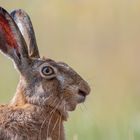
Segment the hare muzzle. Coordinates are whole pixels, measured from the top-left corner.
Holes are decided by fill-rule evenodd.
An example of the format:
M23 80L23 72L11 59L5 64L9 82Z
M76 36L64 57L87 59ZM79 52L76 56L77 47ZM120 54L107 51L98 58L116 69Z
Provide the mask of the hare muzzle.
M88 96L90 92L90 88L88 84L86 84L88 83L84 81L84 83L83 81L81 85L80 83L80 88L78 90L79 100L78 98L78 103L81 103L85 101L87 94Z

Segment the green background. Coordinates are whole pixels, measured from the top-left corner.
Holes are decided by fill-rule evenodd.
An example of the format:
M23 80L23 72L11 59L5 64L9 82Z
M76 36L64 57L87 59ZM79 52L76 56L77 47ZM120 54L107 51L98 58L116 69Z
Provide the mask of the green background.
M32 20L35 30L39 48L42 55L60 61L66 62L70 65L89 82L92 90L84 105L79 105L75 112L71 112L69 119L65 124L67 139L70 140L140 140L140 1L138 0L61 0L1 0L0 5L9 11L13 9L21 8L28 12ZM16 86L18 82L19 76L15 70L11 61L4 56L0 54L0 102L5 103L9 102L15 92Z

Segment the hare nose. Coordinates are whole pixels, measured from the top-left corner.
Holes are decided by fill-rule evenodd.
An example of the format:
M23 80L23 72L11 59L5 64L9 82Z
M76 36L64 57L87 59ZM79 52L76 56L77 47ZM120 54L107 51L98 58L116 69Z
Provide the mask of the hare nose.
M79 95L85 97L89 94L89 91L87 90L79 89L78 92Z
M83 81L85 82L81 82L80 85L79 89L78 90L78 94L84 97L87 97L85 96L89 95L90 91L90 88L87 82Z

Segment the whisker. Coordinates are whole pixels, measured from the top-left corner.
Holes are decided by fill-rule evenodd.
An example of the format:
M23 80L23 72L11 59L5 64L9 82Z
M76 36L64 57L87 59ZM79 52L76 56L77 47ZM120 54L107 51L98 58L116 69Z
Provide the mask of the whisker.
M54 109L49 113L52 114L49 120L47 131L47 139L49 134L49 129L52 118L56 111L58 106L59 106L61 102L58 102L58 103Z
M49 115L51 114L48 114L48 116L47 115L46 120L45 118L41 125L39 134L39 138L41 138L41 130L42 130L45 123L48 118L47 118Z
M83 105L85 109L86 111L87 109L87 108L84 102Z
M52 136L53 132L54 131L59 120L59 119L58 117L55 123L53 128L52 129L52 133L51 131L50 136Z
M54 107L52 110L48 115L46 118L47 119L44 119L43 123L41 125L39 134L39 138L41 138L41 130L42 130L45 123L48 118L49 115L51 115L51 113L54 109ZM57 101L55 100L54 100L55 102ZM54 103L54 102L53 101L53 103Z
M64 102L64 112L66 112L66 102Z
M43 106L47 100L49 100L52 95L48 96L43 102Z
M41 140L41 132L42 134L41 130L42 130L45 123L47 119L48 118L44 119L44 120L41 125L39 133L39 139Z
M49 120L47 130L47 136L46 140L48 139L49 133L49 129L53 115L54 115L56 110L52 113L52 114Z
M51 104L48 105L50 106L54 106L57 101L57 99L56 97Z
M58 138L58 140L60 140L60 135L61 131L60 133L61 125L62 113L60 116L59 125Z
M59 117L56 121L56 123L55 123L51 133L50 136L51 136L59 120ZM60 103L59 101L55 108L56 111L57 107L61 104L61 102L64 98L62 96ZM62 113L60 117L59 127L59 131L60 131L61 120L62 118ZM65 105L65 102L64 103ZM52 112L52 111L51 110L51 112ZM59 132L59 133L60 133L61 132ZM59 138L59 137L58 136L58 138Z
M80 109L83 113L83 109L80 103Z
M64 99L62 98L61 101L60 100L58 101L58 99L56 97L50 105L48 105L48 107L53 105L54 106L55 103L57 104L55 106L50 112L46 118L46 119L45 118L40 128L39 136L40 140L41 140L41 134L42 132L41 131L42 131L43 127L47 120L49 115L51 115L48 122L47 135L46 139L50 138L50 137L48 137L49 136L49 129L50 129L51 120L52 120L53 116L55 113L58 107L61 104L61 101ZM59 119L56 120L56 123L54 125L53 129L53 128L50 136L51 136L59 120ZM61 115L61 118L62 118L62 115ZM49 96L49 98L51 97ZM58 102L57 101L58 101ZM57 103L56 103L57 102Z

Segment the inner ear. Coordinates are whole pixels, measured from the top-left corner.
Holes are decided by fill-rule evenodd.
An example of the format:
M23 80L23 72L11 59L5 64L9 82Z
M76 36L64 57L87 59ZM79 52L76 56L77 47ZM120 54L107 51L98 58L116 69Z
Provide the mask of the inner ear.
M15 49L17 53L19 53L18 49L18 45L15 38L13 34L13 32L10 26L9 25L8 21L4 19L6 18L2 15L0 15L0 25L1 39L1 47L6 54L8 51L8 47L3 47L2 41L3 42L4 40L6 44L11 48Z
M26 65L30 59L29 58L27 49L26 44L23 37L16 24L13 20L12 18L6 10L2 8L0 8L0 50L5 54L11 58L13 59L19 69L19 67L21 68L23 64Z

